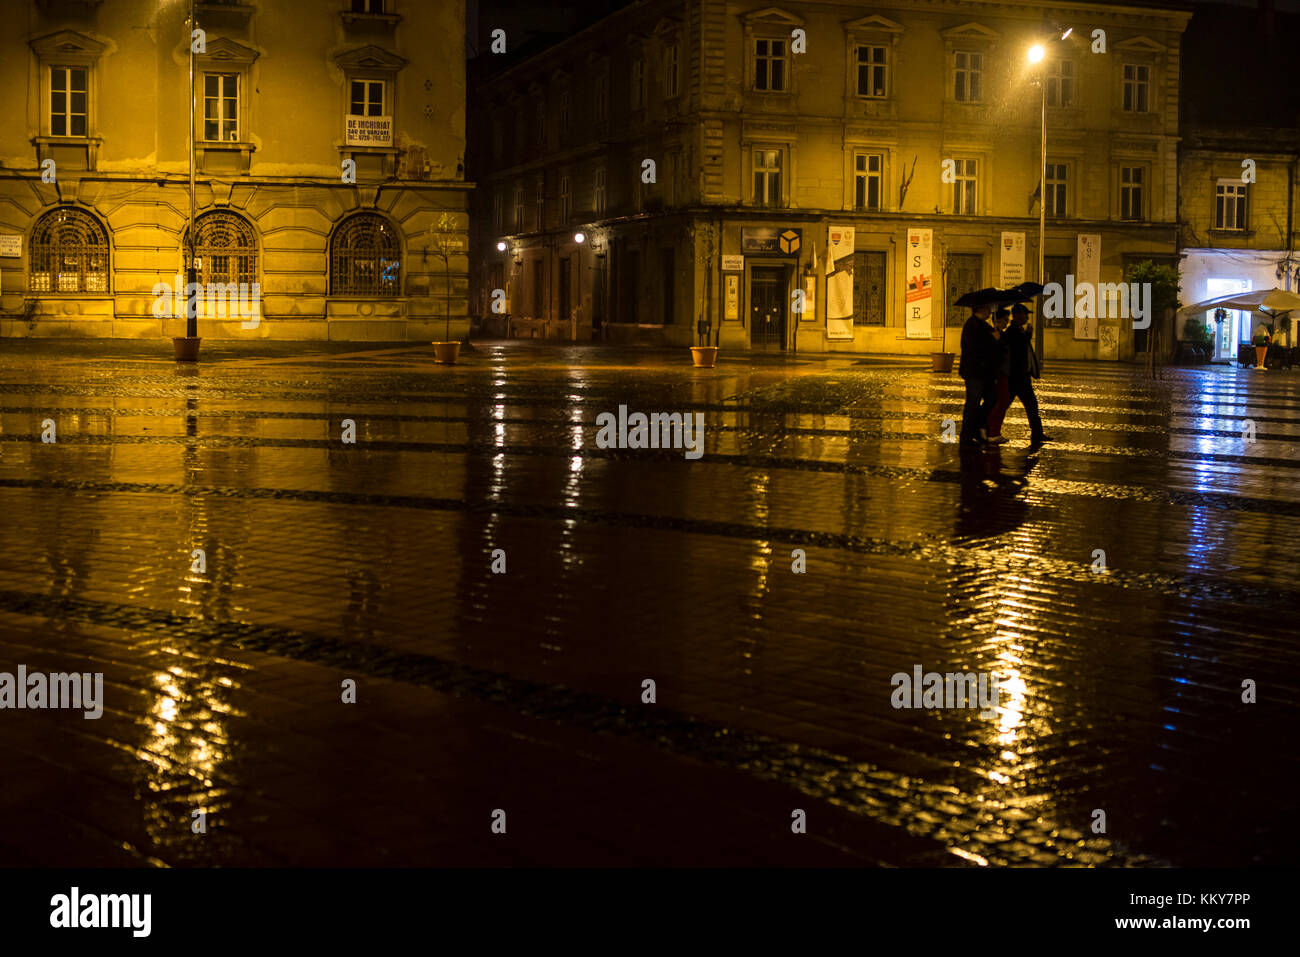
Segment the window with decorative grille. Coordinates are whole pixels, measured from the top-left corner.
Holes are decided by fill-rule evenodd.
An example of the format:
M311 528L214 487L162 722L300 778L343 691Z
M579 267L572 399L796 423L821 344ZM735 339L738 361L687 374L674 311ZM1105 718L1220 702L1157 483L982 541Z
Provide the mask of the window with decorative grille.
M331 294L395 297L400 295L401 262L400 243L395 227L382 217L371 213L360 213L348 218L337 228L331 241L330 262Z
M35 224L30 238L29 285L31 292L86 293L108 293L109 247L106 231L94 217L77 208L59 207L46 213Z
M231 212L218 210L202 214L196 220L194 256L200 260L199 281L205 284L243 283L250 286L257 281L257 245L252 226L241 217ZM183 253L188 250L188 233L183 240Z
M983 269L983 254L952 253L947 255L946 268L946 317L945 322L947 326L962 326L970 314L969 310L964 309L955 305L956 300L966 293L974 291L980 288Z
M886 326L885 308L886 253L873 251L855 252L854 277L854 326Z

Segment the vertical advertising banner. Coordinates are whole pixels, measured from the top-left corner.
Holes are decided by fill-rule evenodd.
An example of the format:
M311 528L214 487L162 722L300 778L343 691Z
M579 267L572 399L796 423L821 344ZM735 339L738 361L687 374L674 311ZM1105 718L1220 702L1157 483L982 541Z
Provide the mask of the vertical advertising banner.
M739 300L739 276L735 274L725 274L725 296L724 319L729 320L737 320L739 316L738 304Z
M907 338L932 338L931 322L932 304L932 259L933 231L929 229L908 229L906 254L906 308L905 325Z
M1095 305L1100 273L1100 250L1101 236L1097 234L1078 234L1075 298L1085 289L1089 290L1083 309L1076 303L1067 303L1074 311L1073 337L1080 340L1098 340L1099 331Z
M1003 231L1001 235L1001 259L999 288L1006 289L1026 281L1025 271L1026 233Z
M855 227L833 227L828 228L828 239L826 263L827 289L827 322L826 337L830 340L851 340L853 336L853 271L855 236Z

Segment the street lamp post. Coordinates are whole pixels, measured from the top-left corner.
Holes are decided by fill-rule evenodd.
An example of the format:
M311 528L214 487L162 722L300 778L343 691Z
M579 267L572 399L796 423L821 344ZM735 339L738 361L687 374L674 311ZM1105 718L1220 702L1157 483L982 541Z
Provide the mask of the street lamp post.
M1039 197L1040 212L1039 219L1038 261L1037 277L1040 284L1046 285L1045 268L1045 225L1047 146L1046 127L1046 64L1044 47L1040 44L1036 44L1029 50L1029 59L1031 63L1039 63L1040 107L1040 174ZM1043 356L1044 338L1042 316L1040 315L1035 323L1035 345L1039 356Z
M576 341L582 308L582 283L583 279L582 264L582 247L586 239L586 235L580 231L575 234L573 238L577 248L577 281L576 285L577 305L576 314L573 323L573 340Z
M195 28L195 17L194 0L190 0L189 7L189 212L187 227L187 279L186 334L189 338L197 338L197 303L196 296L197 272L195 268L195 237L194 233L196 214L195 158L195 81L193 32Z

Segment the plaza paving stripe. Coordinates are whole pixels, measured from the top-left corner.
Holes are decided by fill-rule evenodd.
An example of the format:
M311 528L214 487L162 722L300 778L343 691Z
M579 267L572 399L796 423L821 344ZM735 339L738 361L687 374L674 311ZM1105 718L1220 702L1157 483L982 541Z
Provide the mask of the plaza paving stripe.
M0 589L0 607L11 613L55 620L83 621L135 633L141 631L279 656L422 686L457 696L468 695L524 715L577 726L595 732L636 737L669 751L785 784L801 792L919 836L946 840L949 852L977 864L1053 863L1063 865L1082 863L1117 866L1169 866L1164 860L1132 852L1110 839L1084 835L985 796L975 797L910 776L903 777L830 752L691 717L662 706L637 708L565 686L539 683L426 655L393 652L282 628L241 622L202 620L124 604L34 594ZM954 806L973 824L999 833L996 839L950 840Z
M1057 577L1090 581L1102 586L1153 591L1169 596L1231 602L1265 608L1291 609L1300 606L1300 593L1287 589L1226 580L1210 576L1178 576L1110 569L1105 576L1094 575L1087 562L1070 562L1040 554L1015 554L1003 548L976 548L939 542L902 542L862 535L753 525L669 516L605 511L570 505L517 505L504 502L346 492L142 483L0 479L0 487L104 493L147 493L200 498L288 500L385 508L407 508L537 518L623 528L650 528L749 540L758 539L865 554L905 556L954 566L1045 571ZM1300 514L1300 503L1286 503L1294 509L1286 514Z

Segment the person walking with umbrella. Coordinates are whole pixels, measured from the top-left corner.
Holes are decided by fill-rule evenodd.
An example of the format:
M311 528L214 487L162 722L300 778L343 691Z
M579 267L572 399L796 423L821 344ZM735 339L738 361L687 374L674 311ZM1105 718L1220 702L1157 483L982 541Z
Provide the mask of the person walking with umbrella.
M1011 398L1009 382L1010 372L1010 356L1006 332L1009 327L1011 315L1007 308L998 308L995 316L993 333L995 338L994 349L991 361L993 386L991 391L992 399L986 422L986 439L991 444L999 444L1008 440L1001 433L1001 428L1005 415L1011 404Z
M1051 438L1044 434L1037 400L1032 380L1041 376L1041 367L1033 345L1033 331L1027 307L1021 302L1016 302L1011 311L1011 323L1005 334L1009 352L1009 390L1011 399L1019 399L1024 406L1031 430L1031 445L1040 445Z
M972 311L962 328L959 373L965 384L965 395L960 440L964 445L982 445L987 443L986 421L993 399L993 377L997 343L989 320L994 300L983 295L994 290L984 290L963 297L958 304L969 305Z

